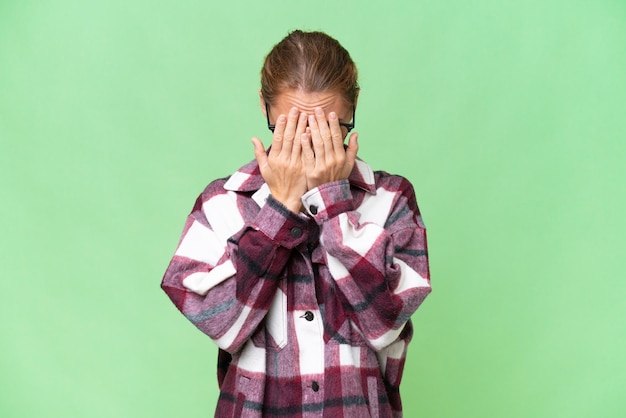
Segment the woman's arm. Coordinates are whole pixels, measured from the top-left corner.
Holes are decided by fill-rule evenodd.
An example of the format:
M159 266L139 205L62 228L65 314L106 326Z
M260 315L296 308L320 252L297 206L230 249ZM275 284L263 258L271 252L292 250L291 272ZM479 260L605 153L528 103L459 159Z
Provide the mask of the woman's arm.
M291 231L297 229L305 232L303 219L292 213L270 196L265 204L251 221L245 222L241 212L246 205L248 210L254 204L241 195L224 190L220 182L209 186L199 198L187 220L178 248L166 271L161 286L177 307L194 325L213 339L219 347L231 353L237 352L256 330L268 311L277 289L280 275L291 254L291 249L306 240L306 234L296 235Z
M376 195L367 195L358 208L355 207L349 183L345 180L324 184L304 195L305 208L315 207L313 216L321 227L321 243L326 255L327 266L339 289L345 305L351 307L345 312L371 346L378 351L385 348L399 337L407 321L431 290L429 276L425 227L422 222L411 183L401 177L384 175L377 186Z

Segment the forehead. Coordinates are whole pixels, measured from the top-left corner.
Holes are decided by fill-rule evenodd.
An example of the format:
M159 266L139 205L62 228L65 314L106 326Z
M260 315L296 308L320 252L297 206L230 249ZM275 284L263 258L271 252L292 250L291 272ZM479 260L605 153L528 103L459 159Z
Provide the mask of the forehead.
M347 104L340 93L328 91L320 92L306 92L302 90L288 90L279 94L275 100L275 106L282 113L287 113L292 107L296 107L302 112L309 113L313 113L316 107L321 107L326 113L333 111L339 114L345 113L348 108Z

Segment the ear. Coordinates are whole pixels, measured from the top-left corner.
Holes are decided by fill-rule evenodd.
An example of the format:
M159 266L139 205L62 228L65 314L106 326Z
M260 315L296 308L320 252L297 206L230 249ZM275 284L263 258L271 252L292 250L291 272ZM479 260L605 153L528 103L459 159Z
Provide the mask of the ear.
M267 119L266 103L264 98L262 94L262 90L260 89L259 88L258 93L259 93L260 105L263 114Z
M357 87L355 91L354 106L355 110L356 109L358 101L358 99L360 91L360 87Z

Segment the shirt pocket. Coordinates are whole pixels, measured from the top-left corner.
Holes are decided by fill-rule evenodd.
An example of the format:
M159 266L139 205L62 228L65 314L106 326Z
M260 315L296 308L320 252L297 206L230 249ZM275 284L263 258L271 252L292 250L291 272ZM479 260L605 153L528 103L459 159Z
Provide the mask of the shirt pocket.
M361 332L350 319L346 319L338 329L334 329L329 323L325 323L325 341L330 344L344 344L356 347L368 346L367 342Z
M269 310L264 320L263 325L252 337L254 344L258 347L262 347L269 350L278 351L282 350L287 344L288 340L287 331L288 324L287 307L287 298L284 292L279 288L277 290Z

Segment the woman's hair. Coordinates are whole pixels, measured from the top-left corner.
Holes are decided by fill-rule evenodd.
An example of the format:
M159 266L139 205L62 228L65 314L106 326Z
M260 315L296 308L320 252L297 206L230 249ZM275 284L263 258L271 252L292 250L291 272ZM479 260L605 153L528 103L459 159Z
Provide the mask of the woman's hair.
M338 41L322 32L304 32L300 30L295 30L277 44L273 48L266 57L261 72L261 91L265 101L272 105L277 96L287 90L302 90L306 92L336 91L341 94L348 104L355 105L357 90L358 90L357 69L348 52Z

